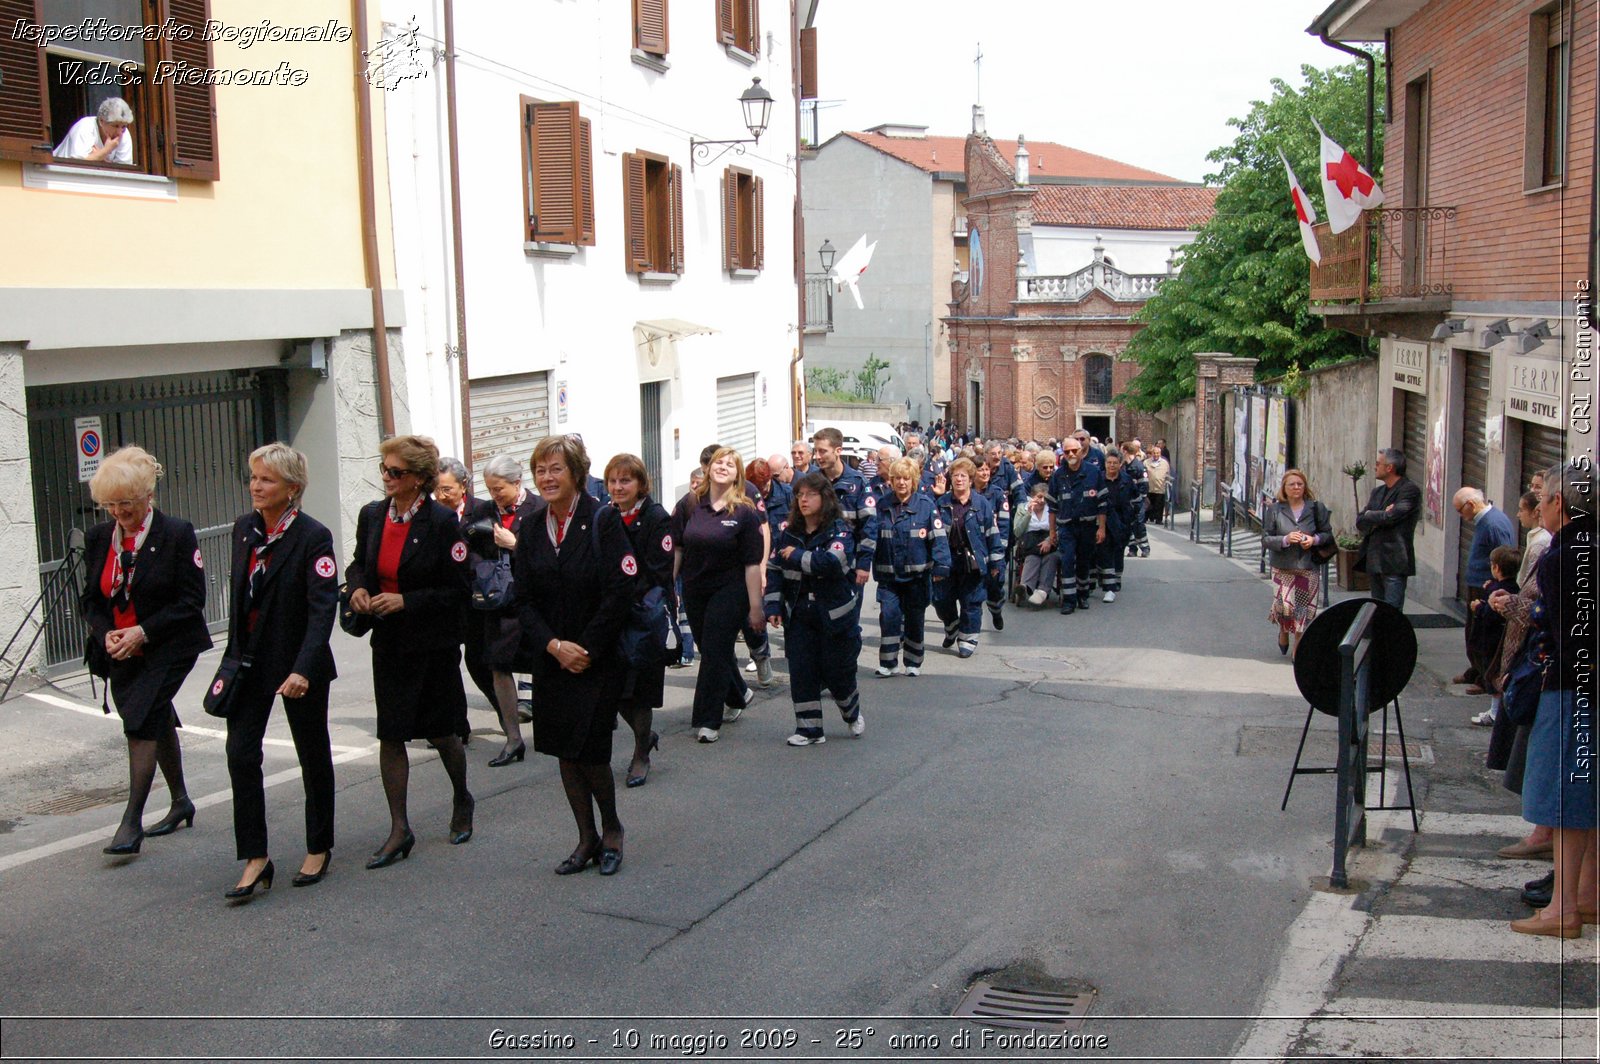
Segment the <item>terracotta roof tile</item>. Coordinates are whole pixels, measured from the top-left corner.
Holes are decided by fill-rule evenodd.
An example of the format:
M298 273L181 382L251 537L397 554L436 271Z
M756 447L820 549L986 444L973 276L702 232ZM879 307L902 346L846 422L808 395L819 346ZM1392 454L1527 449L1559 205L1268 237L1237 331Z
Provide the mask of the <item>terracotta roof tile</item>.
M1173 230L1196 230L1213 215L1217 189L1197 186L1036 185L1032 205L1032 219L1035 224L1116 229Z
M1035 176L1085 179L1107 181L1140 181L1177 182L1176 178L1055 143L1029 140L1027 144L1030 155L1030 173ZM958 172L964 169L965 136L890 137L879 133L847 131L842 134L928 172ZM1015 157L1016 140L995 138L994 144L1007 161Z

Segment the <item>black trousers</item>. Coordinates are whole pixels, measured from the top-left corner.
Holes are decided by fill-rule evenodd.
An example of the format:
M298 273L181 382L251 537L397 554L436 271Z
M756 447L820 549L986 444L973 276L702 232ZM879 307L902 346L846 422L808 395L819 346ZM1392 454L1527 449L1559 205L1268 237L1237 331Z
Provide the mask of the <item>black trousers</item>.
M1152 493L1147 496L1148 502L1146 517L1147 522L1160 525L1164 522L1166 499L1165 493Z
M248 671L234 699L234 712L228 720L226 750L232 788L236 856L242 860L269 856L263 773L263 740L276 697L276 685ZM283 701L302 775L305 797L306 846L308 854L330 851L334 843L334 774L328 727L329 683L312 683L304 698Z
M685 587L685 606L691 630L701 657L693 704L691 727L720 729L723 707L742 706L748 689L737 663L735 647L749 613L749 597L744 581L709 589Z

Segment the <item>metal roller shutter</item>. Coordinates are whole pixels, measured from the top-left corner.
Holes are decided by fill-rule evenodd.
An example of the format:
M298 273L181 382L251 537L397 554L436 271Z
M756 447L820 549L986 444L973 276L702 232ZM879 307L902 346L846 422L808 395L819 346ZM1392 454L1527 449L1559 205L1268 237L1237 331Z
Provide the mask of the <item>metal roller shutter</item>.
M1487 478L1487 445L1485 435L1485 421L1488 410L1491 378L1490 360L1487 355L1465 354L1465 381L1464 420L1462 436L1462 486L1484 489ZM1466 570L1474 529L1473 524L1461 521L1458 534L1458 559L1457 598L1465 604L1467 597Z
M717 382L717 442L737 450L746 465L756 457L756 374L746 374L737 376L719 378Z
M1564 461L1566 456L1563 429L1531 423L1523 423L1521 462L1518 483L1519 491L1525 491L1534 473L1545 470ZM1507 499L1504 509L1515 514L1516 500Z
M535 443L550 434L549 395L549 376L547 372L475 380L470 383L470 404L472 424L472 446L471 463L476 494L484 496L482 468L489 459L500 453L510 453L526 469Z
M1425 472L1427 452L1427 401L1425 395L1412 392L1401 392L1403 399L1403 435L1401 446L1407 461L1407 477L1417 483L1425 483Z

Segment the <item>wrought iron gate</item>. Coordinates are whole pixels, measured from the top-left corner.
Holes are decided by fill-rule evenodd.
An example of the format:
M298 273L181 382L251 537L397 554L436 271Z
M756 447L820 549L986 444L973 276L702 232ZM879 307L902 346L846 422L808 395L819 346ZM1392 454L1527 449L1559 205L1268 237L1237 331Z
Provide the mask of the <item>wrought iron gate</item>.
M248 455L254 448L281 436L283 372L235 371L33 387L27 389L29 437L41 580L62 566L71 528L86 529L104 518L95 508L86 483L78 481L75 418L99 416L106 452L136 442L163 464L164 474L155 494L158 508L195 525L208 576L206 617L214 631L225 627L228 614L227 574L230 561L228 533L235 518L248 507ZM54 611L47 620L43 655L46 668L71 664L81 659L85 629L77 614L75 594L70 608ZM90 573L99 560L87 560Z

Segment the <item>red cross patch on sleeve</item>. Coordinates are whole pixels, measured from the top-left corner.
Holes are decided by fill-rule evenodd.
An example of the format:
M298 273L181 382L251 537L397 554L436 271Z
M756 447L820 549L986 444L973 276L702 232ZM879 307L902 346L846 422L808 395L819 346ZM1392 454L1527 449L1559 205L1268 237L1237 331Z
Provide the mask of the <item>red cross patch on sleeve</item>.
M314 570L317 576L324 579L330 579L335 575L336 567L333 557L325 555L317 559L314 565Z
M636 575L638 568L635 558L632 554L625 554L621 562L621 568L624 573L630 576Z
M661 548L664 553L672 553L673 547L673 542L670 534L665 534L661 541Z
M193 557L193 561L196 567L203 570L203 558L201 550L197 548L194 553Z
M468 553L466 543L458 541L451 548L451 558L458 563L465 562Z

